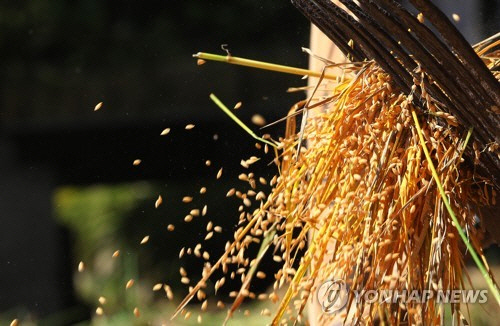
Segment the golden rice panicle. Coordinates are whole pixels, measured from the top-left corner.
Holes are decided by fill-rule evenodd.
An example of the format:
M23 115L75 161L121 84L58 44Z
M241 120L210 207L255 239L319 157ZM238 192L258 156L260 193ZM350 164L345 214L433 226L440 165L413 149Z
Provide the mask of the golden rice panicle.
M434 181L419 138L420 132L413 123L412 112L418 112L425 143L439 172L444 188L462 229L467 229L469 238L479 252L480 230L474 227L474 205L486 205L490 197L485 183L478 187L478 182L462 163L466 136L446 110L430 99L426 108L414 107L412 99L392 89L390 77L372 62L350 69L334 84L325 84L331 91L332 100L308 118L304 130L298 131L290 127L278 145L280 152L275 160L280 172L269 180L255 176L247 170L258 158L240 161L246 172L239 175L238 179L250 185L250 190L244 192L231 188L225 196L241 199L239 223L231 241L226 243L225 252L216 262L208 261L210 257L198 244L193 251L196 256L205 260L202 277L179 306L178 313L203 288L214 270L221 270L225 277L215 281L215 291L226 281L241 281L241 290L229 293L234 301L228 311L228 318L237 311L245 298L268 299L279 306L276 310L262 309L262 316L274 315L273 324L280 324L284 320L300 322L307 303L316 298L317 289L323 282L332 278L345 280L350 289L362 291L370 289L382 291L387 290L453 290L462 288L463 248ZM340 312L349 324L359 318L370 325L383 314L391 325L404 316L408 324L431 325L444 318L443 311L437 308L435 300L394 305L390 303L366 301L364 296L355 301L350 290L351 297L347 304L348 313ZM281 268L275 273L267 276L257 267L263 255L248 257L248 247L261 244L267 252L266 257L278 263ZM275 282L270 293L256 295L249 290L251 280L273 277ZM207 240L222 229L210 222L207 226ZM273 187L269 194L260 193L256 182ZM333 315L319 314L320 324L332 322ZM253 198L262 203L250 214ZM301 136L308 144L297 150ZM423 79L415 89L426 87ZM224 305L219 301L216 306L223 309Z

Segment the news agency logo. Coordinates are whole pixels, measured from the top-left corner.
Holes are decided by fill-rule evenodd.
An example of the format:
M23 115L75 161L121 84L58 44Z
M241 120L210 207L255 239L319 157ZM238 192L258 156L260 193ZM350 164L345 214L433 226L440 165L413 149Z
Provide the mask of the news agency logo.
M436 303L486 303L488 299L488 290L436 290L438 291L425 290L421 291L417 290L394 289L392 290L384 289L382 290L353 290L351 291L354 296L354 302L357 303L363 302L369 304L376 303L402 303L406 304L413 303L424 303L434 299ZM349 297L349 289L344 280L337 279L335 280L327 280L318 288L317 297L319 303L322 309L325 314L334 314L346 307Z
M337 279L338 280L330 280L326 281L318 288L317 295L318 302L320 303L323 312L327 314L333 314L343 309L346 305L348 300L348 296L349 292L347 287L345 281Z

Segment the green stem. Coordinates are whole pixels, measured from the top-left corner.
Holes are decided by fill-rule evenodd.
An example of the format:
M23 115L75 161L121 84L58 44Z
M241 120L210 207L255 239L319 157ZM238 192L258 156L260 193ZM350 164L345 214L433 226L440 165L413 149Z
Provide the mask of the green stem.
M199 52L192 56L199 59L207 60L230 63L231 64L246 66L261 69L273 71L304 76L315 77L321 77L323 73L304 69L298 68L282 65L275 64L259 61L242 58L238 57L218 55L208 53ZM338 77L333 75L328 74L324 74L322 78L328 79L332 79L334 80Z
M248 127L236 116L213 94L210 94L210 99L222 110L234 121L249 134L255 139L267 144L274 148L278 147L273 143L256 135L252 130Z
M488 286L492 292L499 305L500 305L500 294L496 285L491 278L488 272L466 235L463 231L453 210L447 197L431 158L430 154L426 146L422 131L416 114L412 109L412 114L418 133L422 148L428 162L432 175L436 182L440 194L448 212L452 219L453 223L475 262L478 268L482 274Z

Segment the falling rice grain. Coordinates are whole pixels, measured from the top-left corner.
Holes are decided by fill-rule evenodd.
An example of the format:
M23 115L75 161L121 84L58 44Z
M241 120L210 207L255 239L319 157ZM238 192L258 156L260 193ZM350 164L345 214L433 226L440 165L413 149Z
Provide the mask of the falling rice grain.
M85 268L85 265L83 261L80 261L78 265L78 272L83 272Z
M236 103L234 107L235 110L239 109L242 105L242 104L241 100L240 102Z
M201 212L202 216L206 216L208 207L206 206L208 205L204 205L203 209L202 210L202 214Z
M19 324L19 320L17 319L15 319L11 321L10 326L18 326Z
M260 279L264 279L266 276L266 274L264 272L260 271L259 270L256 274L256 277Z
M210 160L206 160L205 163L206 166L211 166L211 161Z
M454 13L453 12L452 17L455 22L459 22L461 18L460 17L458 14Z
M159 135L164 136L170 133L170 128L165 128L161 133L161 134Z
M251 206L251 202L248 198L244 198L243 201L243 202L246 207L250 207Z
M171 300L172 300L174 296L173 297L173 293L169 285L165 285L164 288L164 290L168 299Z
M133 165L136 166L140 165L142 161L141 159L136 159L133 161Z
M175 226L172 224L170 224L167 226L167 230L170 231L174 231L175 230Z
M188 203L192 202L193 198L193 197L188 196L184 196L182 200L183 203Z
M223 169L224 168L220 168L220 169L217 174L216 179L220 179L222 175Z
M208 240L212 238L213 236L213 232L211 232L207 233L207 235L205 236L205 240Z
M219 300L217 303L217 307L221 309L225 308L225 304L221 301Z
M131 279L126 283L126 287L125 285L126 290L130 289L134 284L135 283L133 279Z
M264 126L266 123L266 121L264 117L258 114L254 114L251 119L252 123L258 126Z
M261 192L257 193L256 198L256 200L262 200L266 198L266 196L264 192L260 191Z
M205 194L207 189L205 188L207 187L202 187L199 192L201 194Z
M206 300L202 303L201 308L201 310L203 311L207 311L206 310L208 306L208 300Z
M257 299L261 301L264 300L265 300L269 297L268 296L266 293L262 293L258 295Z
M104 312L103 313L103 308L101 307L97 307L95 313L96 311L96 315L101 316L102 316Z
M162 197L160 194L155 202L155 208L158 208L162 203L163 202Z
M99 303L103 305L106 304L107 300L105 297L101 296L98 298Z
M424 17L422 13L420 13L417 15L417 19L420 23L424 23Z
M103 102L100 102L95 106L94 111L97 111L101 109L103 105Z
M196 295L198 300L201 301L205 299L206 297L206 293L202 290L201 289L197 291Z
M187 223L191 222L193 220L193 216L189 214L185 216L184 221Z
M158 283L154 285L152 289L154 291L158 291L162 289L163 288L163 284L162 283Z
M204 253L203 251L203 255L202 255L205 260L209 260L210 258L210 257L209 253L205 251Z
M136 306L133 310L133 313L136 318L140 317L140 311Z
M222 227L220 226L215 226L214 229L215 232L220 233L222 232Z
M227 192L226 197L230 197L234 195L236 191L234 188L232 188Z
M186 285L189 284L190 280L188 277L182 277L181 279L181 283L186 284Z
M141 241L140 244L143 245L141 244L146 244L149 240L149 235L145 236Z
M198 324L202 324L202 317L203 316L199 315L197 317L197 322Z
M197 65L200 66L206 63L206 61L200 58L198 59L197 60Z
M120 250L116 250L112 255L112 258L116 258L119 257L120 253Z
M190 130L194 128L196 126L193 124L189 124L185 126L186 131L187 130Z

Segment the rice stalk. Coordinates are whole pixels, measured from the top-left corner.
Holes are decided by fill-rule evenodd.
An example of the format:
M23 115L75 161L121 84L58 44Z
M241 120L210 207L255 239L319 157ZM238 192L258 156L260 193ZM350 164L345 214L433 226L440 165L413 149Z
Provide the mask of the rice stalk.
M465 132L439 102L427 97L427 107L416 106L412 100L413 92L407 96L393 88L391 78L375 63L346 70L339 79L322 81L331 92L327 99L315 97L293 108L287 117L287 134L277 142L279 171L271 192L254 213L240 215L239 228L235 233L235 239L214 266L207 265L199 282L181 303L173 316L180 312L205 284L216 269L227 270L228 265L242 265L247 272L242 279L243 284L228 315L228 319L245 298L250 297L249 285L260 261L271 246L282 267L275 275L273 290L268 296L272 302L280 301L272 325L301 322L306 304L315 300L315 295L322 282L333 277L344 280L352 290L444 291L462 289L464 285L465 249L470 253L486 279L495 297L499 301L498 290L491 276L481 248L482 231L475 227L474 217L478 207L490 205L496 200L496 193L486 177L475 175L470 166L472 159L463 155L473 132ZM382 324L395 325L403 324L420 325L443 323L445 310L435 296L426 301L392 302L367 301L362 297L356 299L350 291L346 309L337 315L322 314L317 316L319 324L326 324L340 317L344 322L352 324L374 324L378 319ZM326 109L309 118L298 133L294 127L296 113L316 107L327 103ZM490 47L480 53L492 71L498 70L498 52L488 52ZM249 264L245 263L247 248L264 238L259 255ZM422 78L411 89L423 95L429 83L423 71ZM465 319L461 305L452 303L452 316L458 323ZM257 140L262 140L231 113L230 117ZM212 94L211 99L226 112L231 112ZM286 287L285 295L280 299L277 291ZM489 149L498 153L498 146L493 146ZM309 144L303 147L302 138Z

